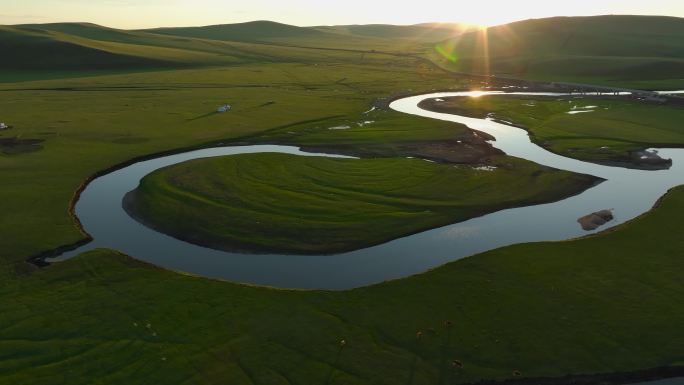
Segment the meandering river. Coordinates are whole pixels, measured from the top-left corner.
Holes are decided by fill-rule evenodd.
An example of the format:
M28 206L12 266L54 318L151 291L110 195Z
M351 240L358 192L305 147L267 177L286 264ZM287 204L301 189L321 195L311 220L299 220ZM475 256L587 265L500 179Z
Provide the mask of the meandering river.
M87 185L76 205L76 213L84 228L95 240L86 245L50 261L65 260L86 251L98 248L109 248L119 250L136 258L171 270L237 282L287 288L344 290L413 275L461 258L508 245L526 242L564 240L589 234L577 222L577 218L599 210L612 209L616 218L608 226L616 226L649 211L656 201L671 188L684 183L684 149L659 149L660 156L674 160L670 170L647 171L597 165L556 155L532 143L525 130L493 121L427 111L417 107L422 100L436 98L486 96L495 92L450 92L409 97L392 102L391 108L399 112L459 123L492 135L496 138L492 145L511 155L555 168L597 176L606 181L580 194L554 203L504 210L463 222L427 231L372 247L335 255L292 255L233 253L209 249L172 238L142 225L130 217L122 208L122 199L126 193L136 188L141 178L157 169L193 159L250 153L278 152L307 156L335 157L334 155L306 153L294 147L270 145L230 146L192 151L139 162L97 178ZM561 94L533 93L511 93L525 95L556 96Z

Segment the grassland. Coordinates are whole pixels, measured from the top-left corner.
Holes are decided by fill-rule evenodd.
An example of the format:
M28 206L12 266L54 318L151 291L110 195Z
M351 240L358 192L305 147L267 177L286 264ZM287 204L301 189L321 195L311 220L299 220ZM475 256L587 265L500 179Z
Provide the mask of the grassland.
M328 48L338 48L354 50L375 50L401 52L405 53L422 51L421 41L417 39L413 40L406 38L399 40L394 40L391 35L379 33L373 34L355 34L352 30L336 28L332 29L308 27L300 27L266 21L258 21L234 24L179 28L160 28L142 31L157 34L178 37L215 40L220 41L262 43L305 47ZM419 36L420 30L410 30L410 35ZM440 41L436 37L433 42Z
M386 34L355 34L341 30L334 33L312 28L304 28L269 22L254 22L241 24L200 27L145 30L136 31L115 29L87 23L32 24L8 26L0 26L0 49L13 53L0 60L0 68L11 70L72 71L119 71L172 69L217 66L293 62L318 64L348 62L352 53L362 61L370 62L380 58L383 62L393 57L397 60L422 54L430 44L419 38L422 27L408 28L407 36L415 35L417 39L410 39L404 35L395 40Z
M679 229L684 208L684 189L674 190L659 209L622 230L603 236L569 242L519 245L476 256L418 276L347 292L301 292L252 287L192 277L148 266L111 250L98 250L41 270L25 262L30 255L83 239L67 209L74 192L83 181L97 171L149 154L224 142L280 141L310 145L366 143L392 146L394 140L407 142L440 140L465 133L464 127L384 112L376 118L391 124L337 131L327 128L365 120L373 99L401 92L468 86L464 83L411 57L375 54L367 46L360 52L315 50L275 45L193 39L187 41L144 35L157 43L111 41L141 38L141 31L125 37L112 30L97 39L45 26L11 33L46 39L48 45L63 42L123 56L165 61L164 72L150 65L103 69L65 67L59 70L26 71L4 56L0 88L0 120L15 126L0 133L0 139L42 140L40 151L0 153L0 213L0 384L251 384L429 384L464 383L486 378L511 378L515 369L528 376L628 371L667 365L682 365L682 239ZM233 103L231 114L213 114L217 105ZM463 362L463 370L453 370L453 359ZM31 59L49 64L49 54Z
M647 164L641 164L637 152L654 147L684 147L684 128L679 124L684 118L684 107L649 104L633 100L585 97L581 98L549 98L509 96L491 96L483 98L453 98L441 103L431 102L425 105L433 110L463 114L469 116L483 118L492 113L495 119L514 123L527 129L536 143L562 155L588 161L634 167L651 167Z
M63 384L119 383L212 384L451 384L471 382L484 378L511 378L516 370L526 377L638 370L644 368L682 364L680 326L684 321L681 250L684 245L679 229L684 209L684 188L672 192L659 208L624 228L603 236L567 242L519 245L468 258L415 277L346 292L302 292L250 287L184 276L147 266L111 251L99 250L15 280L2 280L0 310L2 357L0 361L0 383ZM453 369L452 360L462 361L463 369Z
M595 183L595 178L548 169L544 170L529 162L503 157L493 163L498 168L494 171L484 171L465 166L457 167L451 164L437 164L418 159L341 159L301 157L281 154L255 154L196 160L160 170L145 177L127 200L128 211L145 223L177 238L218 249L232 250L239 249L304 253L328 253L352 250L381 243L402 236L460 221L505 208L553 201L581 191Z
M313 27L316 29L325 32L356 36L382 38L394 40L400 39L416 42L434 43L451 38L475 28L471 25L454 23L426 23L414 25L400 25L402 26L381 24L358 25L325 26Z
M0 50L13 53L0 60L0 68L11 70L41 69L46 72L65 71L122 71L233 65L255 63L292 61L313 63L334 62L346 57L349 52L370 55L382 53L400 58L408 56L423 57L450 71L549 81L566 81L638 88L663 89L684 89L682 74L684 67L684 22L681 18L633 16L603 16L599 17L555 18L524 21L490 28L484 31L461 25L428 24L411 26L368 25L364 26L299 27L264 21L237 24L182 28L163 28L134 31L119 30L85 23L70 23L6 26L0 26ZM13 76L26 77L25 70Z
M44 150L17 155L0 154L3 176L13 182L0 189L1 226L4 236L0 239L3 261L23 264L25 257L82 239L68 211L69 202L79 185L94 173L134 158L154 153L227 141L242 141L272 132L292 132L295 137L300 130L313 134L313 130L335 134L327 128L346 121L363 119L375 98L405 90L458 84L444 79L438 72L423 72L409 61L399 62L393 60L382 65L354 63L355 54L349 54L351 63L321 65L292 63L242 66L213 69L168 71L35 82L7 83L2 88L0 102L3 120L15 127L0 134L0 138L40 139ZM405 123L396 126L405 139L410 138L409 127L417 127L413 139L430 139L430 135L458 134L465 131L463 126L407 117ZM228 101L235 106L229 114L214 114L216 107ZM388 113L396 122L405 119L397 113ZM386 138L392 137L388 128Z
M561 81L652 89L669 89L684 88L684 19L671 17L635 16L602 16L594 17L549 18L523 21L490 28L465 34L439 44L429 57L446 68L467 73L489 74L534 80Z
M276 43L215 40L189 37L170 36L142 31L129 31L113 29L85 23L62 23L34 25L0 26L0 50L13 53L0 60L0 68L11 72L0 76L1 81L21 80L42 79L50 79L55 72L77 77L79 71L104 74L111 73L147 72L161 70L276 63L298 63L316 65L347 63L379 64L394 61L398 63L406 60L410 51L415 49L415 44L404 41L358 37L352 38L332 33L326 38L314 34L302 42L294 37ZM302 47L296 44L310 45L314 48ZM259 31L258 25L250 30ZM382 53L377 48L383 48Z

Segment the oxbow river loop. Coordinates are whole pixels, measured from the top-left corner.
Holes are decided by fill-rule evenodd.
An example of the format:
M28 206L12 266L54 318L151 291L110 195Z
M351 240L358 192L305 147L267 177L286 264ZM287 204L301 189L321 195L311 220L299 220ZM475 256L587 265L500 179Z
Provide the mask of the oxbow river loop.
M335 255L292 255L236 253L215 250L187 243L160 233L135 221L122 209L122 200L126 193L135 189L142 178L155 170L192 159L250 153L278 152L306 156L339 157L334 155L307 153L295 147L270 145L230 146L198 150L142 161L99 177L87 185L76 205L75 211L84 228L94 239L89 244L63 254L52 261L64 260L95 248L109 248L118 250L139 259L171 270L237 282L285 288L345 290L417 274L452 261L503 246L527 242L562 240L588 235L577 223L577 218L602 209L612 209L616 218L609 226L619 225L650 210L656 201L671 188L684 183L684 149L657 149L663 158L672 158L673 166L668 170L648 171L604 166L568 158L552 153L532 143L525 130L493 121L427 111L417 107L422 100L433 98L485 96L499 92L449 92L408 97L393 102L390 107L399 112L460 123L495 136L493 145L509 155L529 160L545 166L601 177L606 181L577 195L554 203L504 210L459 223L427 231L372 247ZM556 96L560 94L536 93L511 93L506 95Z

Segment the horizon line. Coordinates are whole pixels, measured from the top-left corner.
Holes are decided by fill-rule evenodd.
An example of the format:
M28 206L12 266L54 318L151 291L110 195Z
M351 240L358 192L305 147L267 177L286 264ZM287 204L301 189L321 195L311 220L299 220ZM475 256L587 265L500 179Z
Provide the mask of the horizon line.
M197 28L217 26L234 25L264 22L267 22L296 27L305 28L328 27L353 26L367 26L378 25L407 27L434 24L453 25L471 27L484 27L489 28L521 22L535 20L539 20L559 18L582 18L615 17L642 17L665 18L684 19L684 17L668 15L628 14L597 14L595 15L563 15L517 19L509 22L489 25L484 25L473 23L454 21L426 21L406 24L400 23L385 23L381 22L373 23L327 24L319 24L305 25L291 24L279 21L266 19L255 19L244 21L210 24L179 25L169 26L160 26L137 28L125 28L113 27L95 22L85 21L54 21L39 23L31 22L27 23L5 24L0 24L0 26L46 25L55 24L90 24L106 28L131 31L140 30L147 30L169 28Z

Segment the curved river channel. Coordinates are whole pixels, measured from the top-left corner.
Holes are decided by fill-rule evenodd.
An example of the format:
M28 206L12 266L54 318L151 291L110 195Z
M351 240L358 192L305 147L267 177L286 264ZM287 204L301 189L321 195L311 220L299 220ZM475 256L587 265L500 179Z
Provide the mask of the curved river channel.
M490 134L497 138L492 144L509 155L526 159L550 167L597 176L607 180L578 195L554 203L504 210L463 222L427 231L372 247L336 255L270 255L224 252L187 243L165 235L142 225L130 217L122 208L122 199L126 193L136 188L141 178L157 169L193 159L249 153L279 152L299 155L335 157L334 155L306 153L294 147L267 145L221 147L187 152L139 162L95 179L86 187L76 205L76 212L85 230L95 239L88 244L52 260L63 260L95 248L109 248L119 250L136 258L171 270L237 282L286 288L342 290L368 285L420 273L449 262L499 247L526 242L562 240L588 235L576 221L579 217L604 209L614 209L615 219L608 226L616 226L650 210L656 201L671 188L684 183L684 149L659 149L660 156L674 160L670 170L647 171L597 165L556 155L532 143L525 130L488 120L426 111L417 106L422 100L434 98L485 96L496 92L450 92L409 97L392 102L391 108L399 112L459 123ZM520 95L557 96L561 94L533 93L512 93Z

